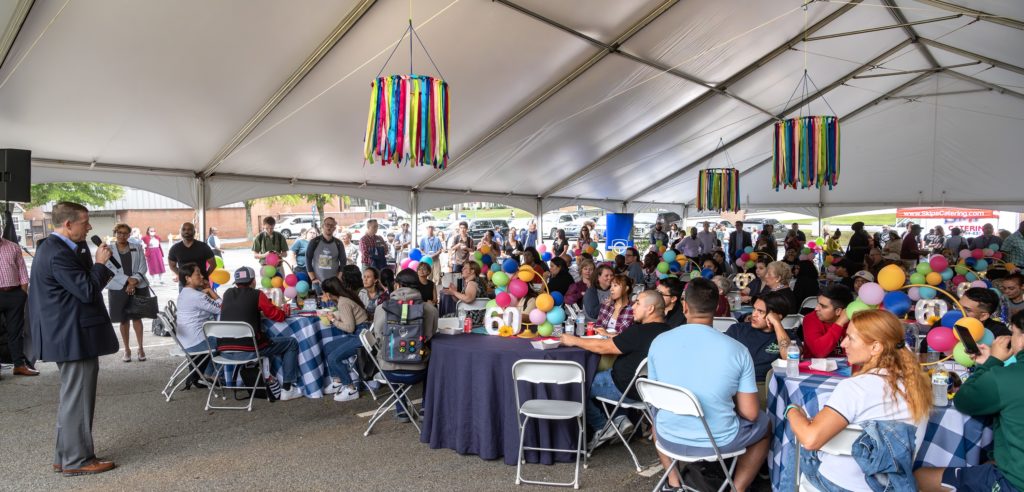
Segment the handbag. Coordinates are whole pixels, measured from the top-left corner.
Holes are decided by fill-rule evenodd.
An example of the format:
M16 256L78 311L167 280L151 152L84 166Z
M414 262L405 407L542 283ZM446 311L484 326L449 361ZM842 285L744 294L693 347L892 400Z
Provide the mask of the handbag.
M157 318L159 311L159 302L157 297L150 287L146 287L150 295L146 296L131 295L124 309L124 313L128 318L133 319L138 318L153 319Z

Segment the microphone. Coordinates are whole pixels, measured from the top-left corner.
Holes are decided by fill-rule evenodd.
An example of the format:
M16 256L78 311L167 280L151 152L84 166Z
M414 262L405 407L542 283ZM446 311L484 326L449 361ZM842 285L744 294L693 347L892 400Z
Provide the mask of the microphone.
M102 242L98 235L93 235L90 239L92 243L98 247L102 246ZM109 260L116 268L122 268L118 260L112 256Z

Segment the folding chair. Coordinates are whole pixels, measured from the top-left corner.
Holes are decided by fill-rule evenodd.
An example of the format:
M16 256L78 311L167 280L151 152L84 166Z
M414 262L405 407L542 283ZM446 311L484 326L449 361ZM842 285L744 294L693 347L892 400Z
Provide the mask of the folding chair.
M737 461L737 457L745 453L746 449L728 453L722 453L719 449L699 401L691 391L681 387L645 378L639 378L636 383L637 389L645 402L661 411L666 411L678 415L695 417L699 419L703 425L715 454L706 456L689 456L678 454L668 450L663 447L662 439L656 439L656 449L672 460L664 475L654 488L655 492L659 491L679 462L717 461L721 466L725 474L725 482L719 487L719 492L729 488L735 490L732 477ZM726 466L726 459L733 458L732 465Z
M645 358L639 365L636 370L626 389L618 400L613 400L602 397L594 397L600 404L608 419L604 427L598 431L597 435L601 434L610 426L616 433L625 446L635 464L636 469L638 473L643 471L643 467L640 465L637 457L629 444L629 442L640 428L639 424L635 427L628 437L623 435L614 423L612 416L621 409L639 410L641 414L641 418L649 423L653 426L649 416L646 411L647 407L642 401L634 402L625 402L626 396L633 388L638 378L647 376L647 359ZM595 448L587 451L588 459L592 454ZM614 405L610 411L607 405Z
M572 361L522 359L513 364L512 370L517 417L520 433L516 477L515 481L517 485L524 483L543 485L568 486L578 489L580 484L579 476L581 460L586 469L587 452L584 448L585 430L585 402L586 394L584 369L580 364ZM572 453L576 454L576 462L574 478L571 482L548 482L528 480L522 477L522 466L525 462L524 455L525 450ZM526 426L531 418L550 420L565 420L576 419L578 426L578 440L576 449L557 449L524 446ZM521 402L519 392L520 381L535 384L579 384L580 401L537 399Z
M248 405L243 407L235 406L214 406L211 402L217 389L226 390L226 386L221 384L223 371L225 381L229 380L225 368L230 365L233 369L251 362L259 364L261 360L253 328L246 322L210 321L203 324L204 337L208 340L212 338L250 338L254 351L220 351L215 355L215 342L209 343L208 354L215 368L213 381L210 385L205 409L225 409L238 410L245 409L251 412L256 390L263 389L267 392L269 402L269 389L259 381L263 380L259 377L252 387L238 386L231 386L230 389L245 389L250 391ZM244 354L245 358L240 360L224 357L227 353ZM226 397L222 392L221 399L226 401Z
M802 326L803 316L798 314L792 314L784 317L781 321L783 328L789 335L792 340L803 341L802 330Z
M713 321L713 326L718 332L724 333L734 324L738 323L737 319L733 317L715 317Z
M863 432L863 428L855 424L851 424L846 427L821 447L818 451L835 456L852 456L852 450L854 443L860 436ZM807 492L818 492L820 491L804 477L799 471L797 467L799 490ZM800 453L801 447L797 441L797 465L800 461Z
M189 352L181 343L177 336L175 323L168 325L170 335L175 342L178 348L177 350L172 349L169 355L176 356L183 356L184 360L176 367L161 393L166 397L166 401L169 402L173 394L179 387L185 383L192 374L198 374L203 377L199 367L203 362L209 359L209 351L204 349ZM192 356L199 356L198 362L192 360ZM179 378L184 372L184 377Z
M370 328L359 333L361 344L373 362L376 372L374 380L389 389L391 393L378 407L370 419L368 427L364 433L364 437L368 436L377 422L401 401L406 411L418 434L420 430L418 419L420 418L418 410L407 395L414 385L392 382L387 378L376 359L375 339Z
M804 299L800 306L800 310L809 309L814 310L817 305L817 297L812 296Z
M456 303L456 312L460 319L464 312L475 310L482 310L486 309L488 303L491 299L484 297L480 298L476 298L472 303L467 303L460 301Z

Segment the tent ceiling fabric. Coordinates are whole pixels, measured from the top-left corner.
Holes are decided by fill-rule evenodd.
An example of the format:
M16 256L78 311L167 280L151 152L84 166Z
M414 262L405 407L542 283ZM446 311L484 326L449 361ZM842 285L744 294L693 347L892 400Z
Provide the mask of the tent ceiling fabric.
M387 167L362 161L369 82L378 73L404 73L410 69L407 39L384 66L408 19L408 2L377 0L322 58L217 166L206 187L206 207L269 195L305 192L345 193L411 210L414 188L420 210L466 201L493 201L535 212L540 195L543 211L580 203L615 211L659 208L681 212L695 198L697 173L702 167L732 164L743 172L744 206L806 212L872 209L883 203L966 205L1020 209L1023 203L1010 176L1024 151L1024 38L1024 2L893 0L898 16L880 0L810 3L804 12L798 0L696 2L588 0L416 0L412 18L441 75L417 44L412 54L415 72L443 76L451 88L450 170ZM94 180L152 189L146 172L162 172L157 192L197 207L202 203L195 180L338 24L365 3L355 0L222 0L61 2L36 0L0 69L0 147L31 148L35 159L33 181ZM842 175L835 191L770 189L772 117L803 98L793 91L806 69L818 89L837 85L821 97L789 114L834 113L843 118ZM945 20L799 43L756 67L751 65L826 18L830 21L810 36L828 36L898 24L900 16L908 21ZM0 5L0 29L15 16L14 0ZM1005 19L965 14L962 9L982 11ZM912 32L926 41L905 46ZM651 67L642 60L674 70L674 75ZM730 147L714 156L720 141Z

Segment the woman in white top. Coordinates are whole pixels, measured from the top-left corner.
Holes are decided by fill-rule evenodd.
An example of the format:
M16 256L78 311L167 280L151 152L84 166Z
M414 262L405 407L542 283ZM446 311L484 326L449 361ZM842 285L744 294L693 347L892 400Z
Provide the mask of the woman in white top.
M830 396L824 408L811 420L796 406L787 407L785 415L799 443L807 450L816 451L851 424L861 424L871 421L902 421L918 427L915 450L920 447L924 434L924 427L932 406L929 382L913 354L904 347L904 329L899 319L889 312L872 310L855 314L850 322L846 336L841 345L846 351L850 364L860 365L861 369L856 375L840 382ZM821 464L818 470L821 476L834 484L851 491L871 491L861 470L852 456L841 456L819 453Z
M185 285L178 296L175 334L179 342L188 352L192 352L209 349L203 330L203 326L205 322L217 319L221 311L221 300L217 293L211 289L208 280L203 277L203 270L194 263L186 263L179 266L179 274L185 278ZM193 372L189 374L184 386L185 390L194 385L201 388L207 387L200 379L199 374ZM199 363L200 372L206 373L209 360L200 356L193 356L193 361Z

